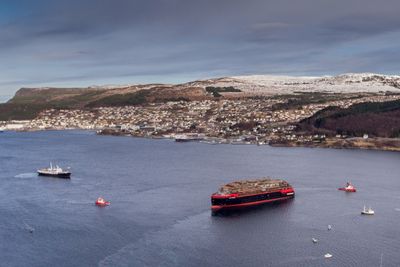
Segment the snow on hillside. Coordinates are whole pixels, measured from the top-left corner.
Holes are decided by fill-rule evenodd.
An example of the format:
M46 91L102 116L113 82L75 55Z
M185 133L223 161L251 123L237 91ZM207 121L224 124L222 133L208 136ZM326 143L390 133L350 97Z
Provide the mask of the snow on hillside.
M323 92L346 93L391 91L400 93L400 76L369 73L348 73L335 76L308 77L306 76L283 76L261 75L236 76L194 81L181 84L138 84L91 86L87 88L94 89L113 90L113 93L126 93L156 88L166 87L177 90L187 89L189 87L200 87L204 88L208 86L221 87L232 86L249 94L258 94L269 95L284 94L296 92ZM33 88L37 91L40 90L51 89L50 87L44 87L40 88ZM22 88L17 94L25 91ZM26 90L34 90L29 88Z
M340 93L370 92L391 91L395 91L400 92L400 76L393 76L368 73L361 73L357 74L349 73L336 76L310 77L280 76L261 75L235 76L217 79L202 81L204 86L233 86L245 92L253 92L269 94L277 94L312 91L326 91Z

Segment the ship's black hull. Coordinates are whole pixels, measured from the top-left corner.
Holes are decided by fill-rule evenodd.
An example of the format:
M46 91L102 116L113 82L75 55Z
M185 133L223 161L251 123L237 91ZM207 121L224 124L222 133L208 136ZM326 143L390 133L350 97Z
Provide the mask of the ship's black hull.
M247 207L256 206L268 203L275 202L283 201L294 198L295 196L294 192L289 194L280 192L269 192L271 193L260 194L249 196L230 198L212 198L211 203L212 207L211 208L214 213L220 211L230 209L241 209Z
M71 175L71 173L54 174L53 174L38 172L38 175L41 176L53 177L57 178L70 179Z

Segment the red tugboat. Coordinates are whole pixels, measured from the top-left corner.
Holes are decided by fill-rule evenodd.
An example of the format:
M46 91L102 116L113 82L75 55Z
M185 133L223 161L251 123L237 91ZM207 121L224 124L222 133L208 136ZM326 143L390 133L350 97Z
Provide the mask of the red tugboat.
M102 207L110 205L110 202L109 201L105 201L103 198L99 197L96 201L95 204L98 206L102 206Z
M349 182L347 182L346 186L341 188L339 188L337 189L343 191L348 192L356 192L356 188Z
M222 186L219 191L211 195L211 209L213 213L217 213L219 211L230 209L242 208L252 206L260 205L266 203L287 200L295 197L295 193L294 190L289 183L280 179L262 178L255 180L245 180L233 182Z

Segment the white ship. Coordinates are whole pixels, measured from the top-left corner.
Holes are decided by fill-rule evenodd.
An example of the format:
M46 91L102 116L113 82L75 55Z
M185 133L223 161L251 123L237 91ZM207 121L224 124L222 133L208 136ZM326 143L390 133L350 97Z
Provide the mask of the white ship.
M364 204L364 207L362 211L361 212L362 215L374 215L374 209L373 211L371 207L368 208L368 210Z
M50 167L37 170L39 176L49 176L63 178L70 178L71 174L72 173L68 170L65 170L59 167L58 165L54 166L50 162Z

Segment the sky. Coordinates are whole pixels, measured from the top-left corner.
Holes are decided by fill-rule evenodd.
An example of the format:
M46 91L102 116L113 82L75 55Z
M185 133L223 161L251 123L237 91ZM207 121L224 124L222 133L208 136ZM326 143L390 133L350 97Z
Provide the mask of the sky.
M176 83L214 77L251 74L294 75L332 75L349 72L373 72L387 74L400 74L400 1L394 0L191 0L0 0L0 102L12 96L16 90L22 87L51 86L65 87L116 84L149 83L153 82Z

